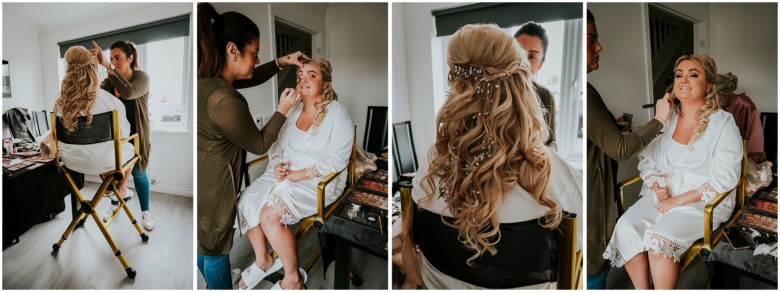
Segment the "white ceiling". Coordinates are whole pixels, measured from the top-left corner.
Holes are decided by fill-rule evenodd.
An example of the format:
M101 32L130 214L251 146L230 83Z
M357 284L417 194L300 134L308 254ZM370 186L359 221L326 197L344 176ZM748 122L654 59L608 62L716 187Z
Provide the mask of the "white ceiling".
M119 3L3 3L3 14L24 15L24 17L16 18L25 21L28 25L41 26L73 18L99 10L109 8L113 6L123 5Z

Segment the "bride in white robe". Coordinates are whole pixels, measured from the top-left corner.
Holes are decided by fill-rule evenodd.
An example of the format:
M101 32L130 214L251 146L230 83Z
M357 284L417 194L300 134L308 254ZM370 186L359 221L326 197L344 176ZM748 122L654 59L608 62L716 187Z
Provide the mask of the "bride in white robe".
M639 155L639 169L643 184L639 199L618 221L611 239L603 256L615 267L625 266L636 289L649 289L648 270L653 274L653 281L656 289L674 289L679 273L680 256L697 240L703 237L704 206L719 193L732 190L737 184L741 173L742 145L741 136L732 116L720 108L709 77L717 72L713 60L705 55L682 56L676 63L675 94L682 104L672 113L660 136L653 140ZM735 195L733 191L714 211L712 228L716 228L732 214L735 204ZM702 132L695 130L701 126L701 110L705 110L709 120ZM662 174L666 175L666 187L664 187Z
M297 91L301 94L303 102L292 108L276 142L268 152L270 159L269 164L264 174L253 182L240 196L238 204L238 219L241 232L247 234L255 252L256 260L242 274L241 289L250 289L266 276L285 266L285 278L276 284L285 289L298 289L305 283L306 273L298 268L295 238L288 226L316 213L317 207L317 184L328 174L343 170L347 165L352 151L354 136L353 123L346 108L336 101L337 97L331 86L331 64L325 60L310 60L299 69ZM325 198L326 206L334 202L345 188L347 172L345 171L326 187ZM266 238L279 256L276 260L272 259L266 248ZM290 162L285 172L281 162Z

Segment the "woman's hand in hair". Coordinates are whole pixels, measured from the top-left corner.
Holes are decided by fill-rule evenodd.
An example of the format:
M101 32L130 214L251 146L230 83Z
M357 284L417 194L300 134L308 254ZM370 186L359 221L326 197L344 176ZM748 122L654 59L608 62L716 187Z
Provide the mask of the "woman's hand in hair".
M302 67L303 65L302 61L307 61L311 59L303 53L299 51L295 52L285 56L283 56L277 59L278 64L282 66L287 66L294 65L298 67Z
M110 63L103 55L102 49L94 40L92 41L94 48L90 50L91 53L96 56L99 64L107 68L110 68Z
M295 90L296 89L288 88L283 91L279 101L279 105L277 111L286 116L291 108L299 102L301 98L300 93Z

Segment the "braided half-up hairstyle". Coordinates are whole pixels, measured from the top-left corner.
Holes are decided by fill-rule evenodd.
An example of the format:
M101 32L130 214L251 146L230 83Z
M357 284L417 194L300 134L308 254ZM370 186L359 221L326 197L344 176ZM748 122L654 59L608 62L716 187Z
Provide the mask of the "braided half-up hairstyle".
M323 85L322 98L315 102L316 111L312 126L312 129L316 132L327 113L328 105L333 101L338 99L338 95L333 88L332 83L332 67L330 62L325 59L312 59L303 63L314 64L318 66L321 72L321 76Z
M542 227L555 229L561 221L561 209L555 201L546 197L551 169L551 164L542 144L548 137L548 131L543 121L540 106L530 81L530 67L525 54L516 41L497 26L480 24L463 26L452 37L448 45L449 84L450 89L448 98L438 113L436 121L437 128L436 141L429 153L430 161L429 172L423 179L431 191L423 201L439 196L445 200L449 211L454 217L454 222L443 221L459 231L459 238L466 248L474 251L474 255L466 261L470 264L486 252L495 255L497 251L494 246L501 238L497 211L505 193L518 184L549 210L539 223ZM439 187L435 188L435 180L439 180Z
M61 112L61 116L63 124L70 133L76 131L78 126L78 117L85 114L87 118L87 125L90 125L93 117L90 110L95 102L99 79L97 75L97 59L84 46L73 46L65 52L66 70L65 75L62 81L60 94L54 105L54 112Z
M690 140L691 142L695 141L702 136L709 122L709 116L721 108L720 103L719 94L714 85L718 83L716 79L717 77L717 67L714 60L706 54L693 54L691 55L684 55L676 60L674 72L676 72L677 68L682 61L689 60L695 61L704 68L705 77L708 84L713 85L705 94L705 103L696 113L697 122L695 126ZM679 113L679 105L674 108Z

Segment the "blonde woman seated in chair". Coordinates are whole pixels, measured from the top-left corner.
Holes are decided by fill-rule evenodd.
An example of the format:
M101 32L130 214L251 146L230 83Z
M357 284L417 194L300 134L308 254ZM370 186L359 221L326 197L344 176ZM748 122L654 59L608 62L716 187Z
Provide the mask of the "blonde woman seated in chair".
M60 96L55 102L54 110L57 116L61 118L69 132L77 131L78 118L86 116L89 124L95 115L116 110L119 114L120 137L126 137L130 135L130 126L125 114L125 108L121 101L106 91L99 88L100 82L97 75L97 58L82 46L75 46L68 49L65 54L66 68L65 76L62 81ZM59 149L61 158L65 166L71 170L87 174L98 175L116 169L113 140L100 143L85 145L75 145L59 142ZM121 145L123 164L134 156L133 145L128 142ZM123 175L123 181L129 177L130 170ZM123 197L126 189L122 188L118 190ZM125 185L119 181L119 185Z
M436 119L436 140L429 153L430 165L422 165L413 182L412 199L419 208L412 208L414 239L421 250L421 276L426 288L433 289L525 288L536 289L555 289L554 243L552 239L562 218L562 210L581 214L582 206L581 175L543 144L549 135L538 99L534 94L529 63L524 52L513 38L495 25L465 25L454 34L448 45L449 84L450 92ZM577 249L581 248L582 223L577 225Z
M720 108L717 91L714 87L717 69L714 60L706 55L695 54L682 56L676 61L673 96L680 100L680 105L674 109L660 137L653 140L639 155L639 169L643 184L639 199L618 221L612 237L603 257L611 262L613 267L625 266L635 289L650 289L648 270L652 275L654 289L675 289L680 271L680 258L695 241L703 237L704 207L716 195L733 189L740 179L742 152L742 139L732 116ZM735 196L733 192L713 212L713 229L729 219L735 205Z
M256 258L255 262L241 273L240 289L250 289L257 285L262 279L284 267L284 279L275 284L273 289L301 289L306 282L306 272L299 268L295 234L287 227L317 212L317 186L321 178L330 173L340 171L346 167L350 158L353 142L353 124L346 108L336 101L337 95L332 86L331 64L325 59L306 61L297 73L298 83L296 89L302 97L302 102L292 108L276 142L269 151L270 162L264 174L253 182L243 193L239 200L239 226L242 233L246 233L252 245ZM326 190L325 204L329 205L339 197L346 185L347 172L343 172ZM267 250L266 240L270 243L279 258L273 259Z

